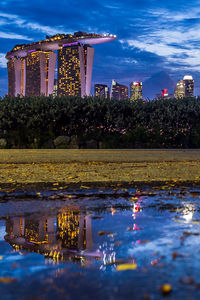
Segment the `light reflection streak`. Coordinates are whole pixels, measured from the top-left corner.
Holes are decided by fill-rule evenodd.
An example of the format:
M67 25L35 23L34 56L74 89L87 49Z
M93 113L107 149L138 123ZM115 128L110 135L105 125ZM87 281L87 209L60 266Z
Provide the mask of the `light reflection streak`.
M182 213L182 217L183 217L186 223L190 223L192 221L195 210L195 206L193 204L189 203L187 203L184 207L184 209Z

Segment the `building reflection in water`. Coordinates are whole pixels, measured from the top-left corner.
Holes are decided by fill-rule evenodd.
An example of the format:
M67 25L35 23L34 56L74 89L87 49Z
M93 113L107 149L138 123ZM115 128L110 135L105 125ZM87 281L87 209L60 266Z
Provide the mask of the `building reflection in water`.
M101 254L100 252L93 252L93 247L92 226L91 217L83 213L77 208L70 208L61 209L56 216L45 216L30 218L32 217L8 217L6 224L6 231L5 240L16 250L26 250L42 254L47 258L51 258L55 261L64 261L70 260L85 263L92 257L98 259Z

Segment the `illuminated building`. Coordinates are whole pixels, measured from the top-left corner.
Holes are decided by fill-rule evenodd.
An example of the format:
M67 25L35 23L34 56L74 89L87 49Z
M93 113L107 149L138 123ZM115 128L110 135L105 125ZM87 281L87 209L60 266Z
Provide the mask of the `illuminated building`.
M107 85L99 84L95 84L95 97L99 97L101 98L108 99L109 97L109 89Z
M185 97L194 97L194 81L192 76L188 75L187 75L185 76L184 76L183 80L185 84Z
M7 65L8 75L8 93L10 96L14 96L21 95L21 96L25 95L26 75L26 69L25 60L22 58L17 58L13 57L8 61Z
M111 99L120 100L124 100L128 99L128 87L124 85L122 85L118 83L114 80L112 80L111 95Z
M194 81L192 76L188 75L185 75L182 81L181 79L176 85L175 90L174 97L178 99L182 99L186 97L194 97Z
M98 44L115 40L117 36L106 34L102 35L91 33L87 33L80 31L73 34L59 34L49 37L48 35L45 40L31 43L29 44L17 45L5 55L8 60L8 69L9 95L17 96L17 94L30 96L35 95L43 95L47 96L53 93L56 55L53 51L58 50L58 95L61 96L69 95L82 97L90 95L91 91L92 74L94 50L90 45Z
M185 82L182 80L181 80L176 84L174 96L176 99L183 99L185 96Z
M91 91L92 69L93 65L94 49L88 45L84 45L77 44L79 45L70 45L62 48L58 50L58 96L80 96L82 97L90 95Z
M25 95L28 96L38 96L43 95L48 96L53 93L54 82L54 78L56 59L56 55L54 52L46 51L33 51L26 56L26 91Z
M142 100L142 82L132 82L130 85L130 100L134 101L135 100Z
M162 92L160 94L156 94L156 99L169 99L173 98L173 95L172 94L168 94L168 89L162 89Z
M57 90L58 86L57 83L57 79L54 79L54 83L53 94L54 99L57 95Z
M161 94L163 98L167 98L168 96L168 89L163 89Z

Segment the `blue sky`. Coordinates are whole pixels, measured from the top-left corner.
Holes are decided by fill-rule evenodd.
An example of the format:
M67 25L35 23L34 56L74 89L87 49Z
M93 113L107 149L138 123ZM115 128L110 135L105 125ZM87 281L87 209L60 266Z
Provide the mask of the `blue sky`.
M96 45L93 76L93 82L110 84L112 79L128 85L132 80L139 80L143 81L157 72L164 70L176 81L180 79L186 74L193 74L196 85L196 93L200 92L200 51L199 47L200 35L200 1L194 0L189 1L177 0L167 2L159 0L126 0L122 1L106 0L97 1L87 0L65 0L61 1L49 0L0 0L0 95L7 93L7 75L5 53L11 49L15 44L27 43L45 38L46 34L51 35L58 33L69 33L80 30L88 32L117 34L117 40L106 44Z

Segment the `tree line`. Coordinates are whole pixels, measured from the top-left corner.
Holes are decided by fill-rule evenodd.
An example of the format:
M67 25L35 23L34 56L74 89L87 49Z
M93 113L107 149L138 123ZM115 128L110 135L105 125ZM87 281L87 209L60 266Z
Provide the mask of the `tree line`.
M45 148L54 147L53 141L56 137L61 136L76 137L78 146L83 148L88 140L94 140L99 148L200 148L200 98L171 99L155 100L145 102L141 100L136 101L124 100L120 101L103 99L94 97L87 97L82 99L81 97L24 97L25 98L5 96L0 102L0 138L6 139L7 143L6 148Z

